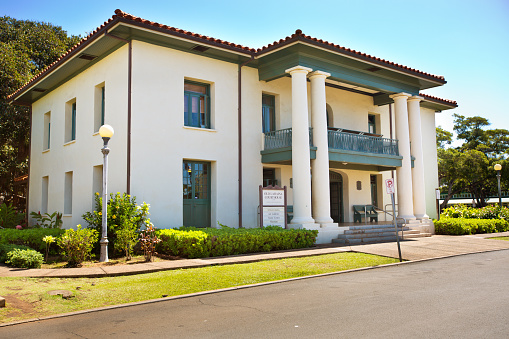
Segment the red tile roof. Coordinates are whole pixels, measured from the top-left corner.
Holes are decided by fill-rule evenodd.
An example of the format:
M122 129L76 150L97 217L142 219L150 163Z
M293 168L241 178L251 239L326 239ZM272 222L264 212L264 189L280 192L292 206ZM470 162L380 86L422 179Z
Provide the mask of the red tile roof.
M335 44L303 34L301 30L297 29L294 34L290 36L263 47L257 50L257 55L260 55L264 53L277 48L283 45L291 43L295 41L302 41L311 43L316 45L320 45L344 54L368 61L370 61L380 65L403 70L414 73L418 75L429 77L439 81L445 83L445 78L442 76L435 75L428 73L402 65L364 53Z
M304 35L300 29L290 36L258 49L251 48L203 35L184 30L143 19L117 9L112 17L65 53L54 62L32 78L20 88L6 98L9 100L38 80L48 74L61 63L73 55L73 52L87 45L100 36L100 32L115 21L121 21L147 25L158 30L162 30L169 34L183 37L189 39L200 41L246 54L252 56L258 56L293 42L298 41L302 41L330 49L337 52L380 65L433 79L443 83L446 83L444 77L435 75L421 71L347 48L319 39ZM447 102L454 103L451 101L435 98Z
M433 96L421 93L418 95L426 99L437 102L457 107L458 106L456 101L454 101Z

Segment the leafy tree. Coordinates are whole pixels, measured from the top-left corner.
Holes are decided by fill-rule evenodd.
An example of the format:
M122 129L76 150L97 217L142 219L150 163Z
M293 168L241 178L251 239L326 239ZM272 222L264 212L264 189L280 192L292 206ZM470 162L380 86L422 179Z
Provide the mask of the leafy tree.
M77 36L70 36L60 27L49 23L19 20L3 15L0 19L0 165L0 194L5 196L8 201L13 201L13 179L28 172L28 163L27 165L30 126L29 125L29 108L7 104L6 98L34 76L57 59L61 55L79 41L81 37Z
M461 116L463 115L454 114L454 130L457 134L458 139L462 139L465 140L464 144L460 147L463 149L476 149L480 145L485 145L487 141L487 137L485 132L482 128L490 125L489 121L485 118L479 116L469 117Z
M445 148L446 145L451 145L453 136L453 133L448 131L441 128L441 126L437 126L439 127L436 127L436 138L437 148L441 148L441 149Z

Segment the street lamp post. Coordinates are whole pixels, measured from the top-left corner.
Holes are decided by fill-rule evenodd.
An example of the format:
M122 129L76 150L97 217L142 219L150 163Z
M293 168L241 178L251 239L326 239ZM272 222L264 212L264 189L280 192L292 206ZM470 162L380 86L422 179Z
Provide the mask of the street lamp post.
M108 147L108 143L114 132L113 128L109 125L104 125L99 128L99 133L105 143L101 151L103 155L103 176L102 207L102 237L100 241L100 262L108 262L108 250L107 227L107 185L108 163L108 155L110 150Z
M501 171L502 167L500 164L496 164L494 167L494 168L497 172L498 188L499 204L500 208L502 207L501 190Z

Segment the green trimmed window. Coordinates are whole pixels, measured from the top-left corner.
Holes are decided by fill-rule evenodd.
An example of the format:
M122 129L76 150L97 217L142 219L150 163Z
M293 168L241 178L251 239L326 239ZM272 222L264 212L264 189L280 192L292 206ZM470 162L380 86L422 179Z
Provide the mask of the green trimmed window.
M73 104L72 102L71 115L71 140L75 140L76 138L76 102L74 102Z
M185 81L184 86L184 125L187 126L202 128L210 128L210 87L208 84L196 83L198 82Z
M262 94L262 132L264 133L268 132L275 131L275 97L271 95Z

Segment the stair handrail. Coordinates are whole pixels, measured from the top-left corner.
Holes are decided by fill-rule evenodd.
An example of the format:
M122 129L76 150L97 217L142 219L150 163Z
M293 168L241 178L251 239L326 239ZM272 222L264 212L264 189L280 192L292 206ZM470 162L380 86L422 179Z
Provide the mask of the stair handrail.
M371 204L366 206L371 206L376 210L378 210L384 212L384 213L393 217L393 221L395 217L397 221L397 219L402 219L404 222L404 224L407 224L408 222L406 218L398 216L394 216L396 215L390 213L385 210L380 208L377 206ZM401 230L401 238L403 241L403 227ZM366 207L365 208L366 210Z

